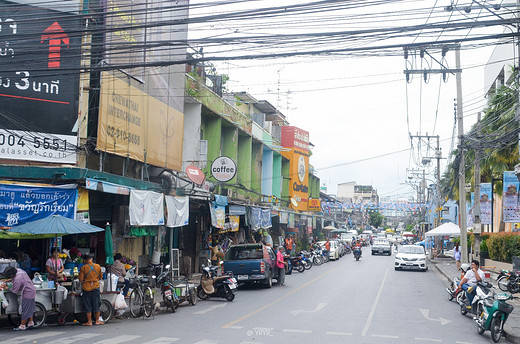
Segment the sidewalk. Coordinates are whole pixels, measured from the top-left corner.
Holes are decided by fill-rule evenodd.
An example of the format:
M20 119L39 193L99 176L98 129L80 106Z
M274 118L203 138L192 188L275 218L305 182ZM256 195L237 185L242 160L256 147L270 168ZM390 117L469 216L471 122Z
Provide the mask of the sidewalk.
M515 308L509 317L504 327L504 330L506 334L506 338L511 342L516 344L520 344L520 300L518 299L507 301L515 307ZM451 283L452 279L460 274L457 270L455 261L451 258L437 258L433 259L428 259L430 268L436 268L447 280L448 284ZM491 277L487 280L490 282L499 290L496 284L496 274L491 270Z

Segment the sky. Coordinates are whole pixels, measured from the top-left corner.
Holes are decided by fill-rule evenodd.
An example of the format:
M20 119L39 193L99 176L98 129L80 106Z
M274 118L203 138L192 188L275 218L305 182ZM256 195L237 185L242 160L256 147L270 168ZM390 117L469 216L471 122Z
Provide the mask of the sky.
M287 118L290 124L309 131L311 142L314 146L310 161L329 194L336 194L337 184L352 181L362 185L372 185L383 199L397 200L408 199L416 193L406 182L410 169L426 168L428 184L435 183L435 160L428 166L421 165L421 157L434 156L435 152L427 149L425 143L419 148L417 139L411 140L409 135L439 135L442 153L441 172L445 170L450 149L458 144L456 131L453 141L456 89L455 75L449 75L445 83L439 74L430 74L427 84L418 74L408 83L403 72L412 59L405 60L404 56L388 56L383 53L376 56L337 55L326 57L300 56L283 58L221 61L213 63L220 74L228 74L230 78L226 86L231 91L247 91L257 99L264 99L276 106ZM492 52L492 45L481 48L461 51L462 87L464 110L464 128L466 132L475 123L478 111L482 111L485 105L484 90L484 67ZM355 9L344 13L397 11L415 6L422 8L449 5L450 1L425 1L408 1L389 6L375 6L369 9ZM223 21L212 26L216 36L218 30L231 32L243 31L238 23ZM431 58L417 59L411 68L422 69L429 65L434 69L440 69L439 64ZM348 29L387 27L403 24L384 21L360 24ZM242 5L246 8L253 8L259 4L273 6L282 3L295 3L284 1L252 1ZM449 68L455 68L455 51L448 51L443 64ZM303 25L297 25L292 32L320 32L320 27L307 28ZM409 43L420 39L397 37L388 42L395 43ZM247 33L253 35L268 31L251 27ZM488 32L502 32L502 27L484 29ZM417 24L427 22L426 16L418 16ZM441 54L435 54L434 58L440 62ZM430 23L441 19L430 17ZM436 141L432 138L431 144L435 147ZM477 34L475 29L467 34ZM462 7L465 3L459 2L458 6ZM475 8L471 13L478 15Z

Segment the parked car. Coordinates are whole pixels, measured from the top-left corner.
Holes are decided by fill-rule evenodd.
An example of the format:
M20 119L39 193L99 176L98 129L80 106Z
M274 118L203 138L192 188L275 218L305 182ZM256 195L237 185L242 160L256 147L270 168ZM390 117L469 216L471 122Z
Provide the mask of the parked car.
M384 240L378 239L376 239L373 244L371 248L371 251L372 255L379 254L385 254L390 255L392 254L392 250L391 245L389 241L385 239Z
M330 240L329 242L330 244L329 259L331 260L335 260L339 259L339 251L338 242L334 240ZM318 243L324 250L326 241L319 241Z
M244 244L231 246L225 255L224 260L223 269L225 273L232 272L239 283L260 283L269 288L272 286L272 278L278 278L275 266L276 260L276 255L271 247L260 244Z
M422 271L429 270L426 261L426 255L424 247L417 245L405 245L398 248L398 251L395 257L395 270L406 269L418 269Z

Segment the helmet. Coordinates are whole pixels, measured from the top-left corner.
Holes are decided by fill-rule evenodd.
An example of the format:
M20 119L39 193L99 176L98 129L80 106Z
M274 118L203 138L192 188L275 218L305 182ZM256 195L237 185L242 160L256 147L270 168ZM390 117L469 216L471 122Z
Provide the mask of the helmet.
M466 263L465 263L461 265L461 270L465 272L469 270L470 268L470 264Z

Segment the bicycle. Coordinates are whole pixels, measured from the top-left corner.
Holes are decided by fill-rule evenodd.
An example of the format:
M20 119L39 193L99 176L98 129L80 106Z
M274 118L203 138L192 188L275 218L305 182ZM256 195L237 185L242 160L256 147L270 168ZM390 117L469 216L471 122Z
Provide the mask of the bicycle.
M153 301L154 299L152 289L148 286L149 282L149 278L146 276L138 276L135 278L130 280L130 287L133 289L130 295L129 302L131 315L136 318L144 315L146 318L150 318L153 314L153 308L154 310Z

